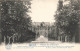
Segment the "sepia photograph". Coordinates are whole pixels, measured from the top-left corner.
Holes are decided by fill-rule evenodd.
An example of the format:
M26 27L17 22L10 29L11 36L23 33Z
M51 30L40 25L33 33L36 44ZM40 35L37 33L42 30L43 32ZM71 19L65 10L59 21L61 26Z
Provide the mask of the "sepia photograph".
M79 48L80 50L80 0L0 0L0 51L4 51L8 50L13 51L17 51L19 50L15 50L18 49L20 50L19 51L23 51L25 50L21 50L19 49L25 49L27 51L28 48L33 48L35 49L40 48L53 49L55 51L60 51L59 49L61 49L61 51L73 51L77 50L75 51L80 51ZM39 49L37 50L39 51ZM47 49L46 51L48 51ZM69 50L68 49L69 47Z

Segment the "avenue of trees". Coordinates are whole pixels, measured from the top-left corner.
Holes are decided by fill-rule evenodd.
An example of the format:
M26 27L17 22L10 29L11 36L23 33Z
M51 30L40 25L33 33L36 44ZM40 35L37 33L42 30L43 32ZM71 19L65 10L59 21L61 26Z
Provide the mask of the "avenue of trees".
M7 41L13 41L13 39L14 37L12 36L19 36L16 38L18 42L22 42L27 41L30 39L32 39L31 35L33 34L35 37L35 33L34 33L27 28L30 26L31 26L31 19L28 13L31 11L28 9L32 8L29 6L31 6L31 2L30 1L32 0L20 1L21 0L17 1L1 1L0 5L1 9L1 32L2 36L2 40L3 42L5 38L6 43ZM11 40L11 38L12 38L12 39ZM8 43L9 43L10 42L8 42Z
M71 41L74 35L76 38L79 36L78 35L78 31L77 33L78 29L78 25L80 21L80 1L79 0L75 1L77 2L70 0L70 3L65 5L63 5L63 1L59 1L58 7L56 13L55 18L57 27L65 33L63 34L70 35L70 36ZM77 41L78 39L80 38L77 39L75 40Z

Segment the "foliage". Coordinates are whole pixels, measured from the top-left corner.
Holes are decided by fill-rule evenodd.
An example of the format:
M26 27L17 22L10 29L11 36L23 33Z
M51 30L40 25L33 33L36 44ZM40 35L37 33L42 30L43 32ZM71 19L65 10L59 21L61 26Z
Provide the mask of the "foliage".
M1 2L1 27L2 35L5 36L11 36L17 33L18 33L19 36L20 34L23 35L25 35L23 34L29 35L25 33L28 31L28 28L31 24L31 19L29 15L27 14L31 11L28 9L32 8L30 7L31 3L30 0L26 0L28 1L23 2L25 1L17 1L19 2L15 1L5 1Z
M72 36L75 35L75 32L78 26L79 18L80 14L80 10L79 5L80 7L79 3L75 2L74 4L70 3L66 5L63 6L62 9L58 10L57 11L55 16L56 24L58 27L59 28L66 34L68 34Z

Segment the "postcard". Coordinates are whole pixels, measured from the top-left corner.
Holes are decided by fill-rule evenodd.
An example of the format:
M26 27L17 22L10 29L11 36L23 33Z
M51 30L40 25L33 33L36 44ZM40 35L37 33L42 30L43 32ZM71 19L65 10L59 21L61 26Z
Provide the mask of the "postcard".
M80 0L0 0L0 51L80 51Z

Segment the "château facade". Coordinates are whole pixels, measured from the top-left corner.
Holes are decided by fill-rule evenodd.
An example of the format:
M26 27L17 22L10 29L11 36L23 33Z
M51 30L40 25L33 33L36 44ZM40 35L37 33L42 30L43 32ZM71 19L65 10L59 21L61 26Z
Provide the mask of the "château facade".
M36 33L36 38L37 38L41 35L42 35L47 38L48 38L48 34L50 34L53 29L54 29L52 24L48 22L33 22L31 27L29 28L31 31Z

